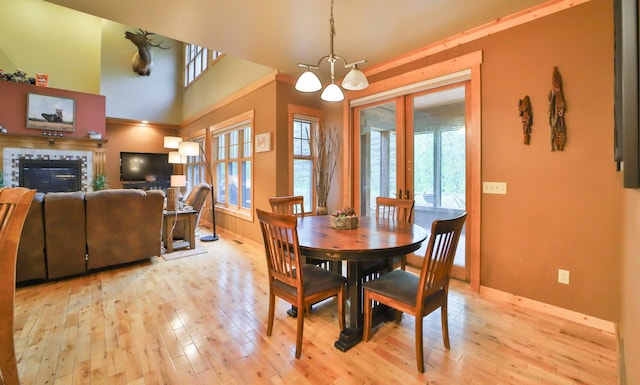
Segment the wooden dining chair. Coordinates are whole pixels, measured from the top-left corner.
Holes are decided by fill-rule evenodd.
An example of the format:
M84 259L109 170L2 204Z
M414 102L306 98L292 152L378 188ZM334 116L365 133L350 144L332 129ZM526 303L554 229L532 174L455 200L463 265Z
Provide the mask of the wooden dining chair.
M344 314L346 278L341 275L311 264L301 264L297 228L297 218L291 215L272 213L256 209L260 224L264 242L269 278L269 309L267 335L271 336L273 327L275 304L275 296L279 297L299 309L304 309L310 305L333 296L337 296L338 304L338 318L340 330L344 330L345 318ZM297 316L296 359L300 358L303 333L304 317L304 311L299 311Z
M268 200L274 213L294 215L298 217L304 217L305 214L304 209L304 196L278 196L276 197L272 197Z
M419 276L403 270L394 270L378 278L363 284L364 294L364 323L363 340L368 341L371 329L372 313L372 301L392 307L397 311L396 320L400 321L403 312L415 316L415 340L417 367L420 372L424 372L422 318L440 307L443 339L445 349L450 350L448 330L447 305L449 282L454 258L461 233L466 217L465 213L455 219L437 220L432 223L431 233L421 271Z
M20 385L15 353L14 338L14 306L17 251L22 230L30 206L36 191L19 187L15 188L0 188L0 383L4 385Z
M415 201L410 199L403 199L378 196L376 199L376 217L386 219L410 223L411 222L415 203ZM402 255L393 259L393 268L399 267L404 271L406 267L406 256Z

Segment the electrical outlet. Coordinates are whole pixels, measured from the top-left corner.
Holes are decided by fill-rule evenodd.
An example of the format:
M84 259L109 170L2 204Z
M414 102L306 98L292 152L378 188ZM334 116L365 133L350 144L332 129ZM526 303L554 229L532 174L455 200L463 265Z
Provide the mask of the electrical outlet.
M507 183L505 182L483 182L483 193L488 194L499 194L506 195L507 193Z
M558 271L558 282L564 284L569 285L570 281L570 273L568 270L560 269Z

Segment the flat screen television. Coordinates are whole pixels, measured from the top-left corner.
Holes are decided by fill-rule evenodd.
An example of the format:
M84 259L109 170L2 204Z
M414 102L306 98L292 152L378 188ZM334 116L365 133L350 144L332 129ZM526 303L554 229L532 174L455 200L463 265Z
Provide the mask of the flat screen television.
M168 182L173 171L173 165L168 162L168 154L163 153L120 152L120 180L124 182L139 182L143 181L150 182Z

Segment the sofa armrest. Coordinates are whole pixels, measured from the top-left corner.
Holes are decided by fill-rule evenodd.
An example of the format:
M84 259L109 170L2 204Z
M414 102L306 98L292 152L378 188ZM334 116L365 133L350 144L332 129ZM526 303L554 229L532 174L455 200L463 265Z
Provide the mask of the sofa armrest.
M16 265L16 282L21 282L33 280L43 280L47 278L45 258L45 244L44 211L44 193L36 193L31 204L21 235L18 250Z

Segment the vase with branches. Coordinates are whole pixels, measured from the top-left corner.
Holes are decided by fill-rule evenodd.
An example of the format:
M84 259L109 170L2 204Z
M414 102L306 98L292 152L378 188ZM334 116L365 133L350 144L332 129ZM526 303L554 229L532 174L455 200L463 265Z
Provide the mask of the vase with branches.
M313 132L313 136L312 155L314 163L315 182L317 198L318 214L327 214L327 203L331 182L336 168L338 151L340 143L338 133L335 127L330 128L320 125Z

